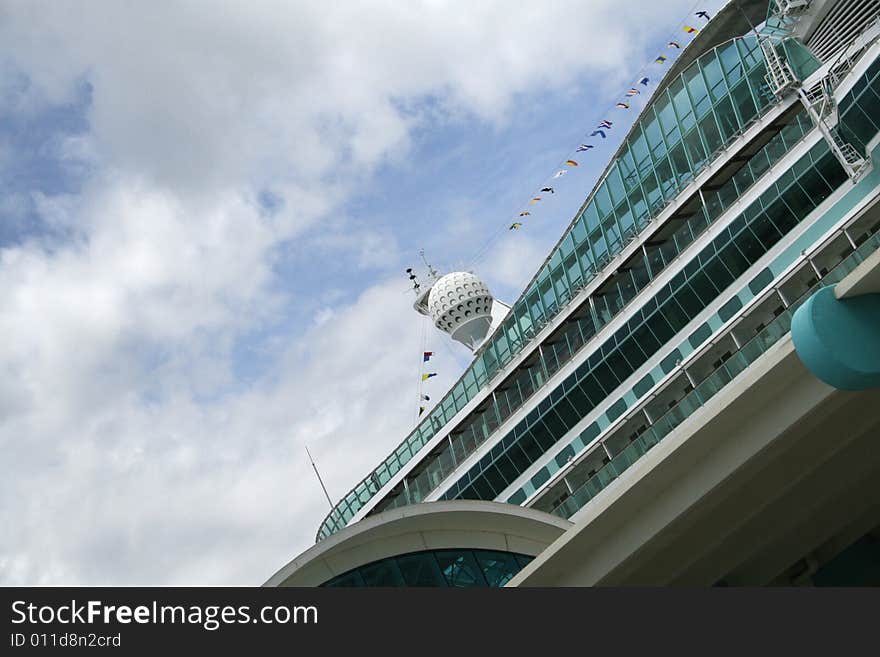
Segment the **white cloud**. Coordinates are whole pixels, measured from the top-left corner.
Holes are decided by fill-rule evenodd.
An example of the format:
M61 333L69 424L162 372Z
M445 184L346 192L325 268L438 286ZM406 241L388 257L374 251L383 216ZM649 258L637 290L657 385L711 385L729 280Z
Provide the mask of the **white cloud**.
M622 19L612 1L513 4L499 1L476 3L413 2L343 3L5 3L0 22L0 57L30 80L14 111L25 114L69 101L85 82L91 86L88 133L55 143L57 158L87 178L79 193L52 197L28 189L44 222L67 231L64 243L33 238L0 252L0 446L4 454L0 485L0 540L0 582L11 584L258 583L309 543L325 510L301 445L311 446L333 495L341 496L404 436L412 423L419 329L401 281L366 279L362 274L398 253L392 226L355 225L338 211L379 165L405 156L413 129L439 117L500 122L520 95L562 88L589 72L614 73L618 58L638 47L631 37L669 11L668 6L644 7ZM340 303L338 290L314 300L306 283L279 280L275 267L292 242L318 252L350 254L355 301ZM234 349L253 331L283 320L297 304L316 308L314 322L293 327L288 340L274 336L248 347L269 352L269 367L246 386L236 379ZM536 255L529 241L496 253L488 275L513 279ZM256 200L265 189L282 201L276 213L266 213ZM435 389L451 383L457 373L445 370ZM443 106L419 109L428 97Z
M252 180L255 175L295 176L313 180L335 168L368 167L407 143L409 123L393 103L431 95L454 108L497 120L518 94L567 84L586 70L612 72L634 47L632 36L667 8L639 8L648 15L620 18L618 4L609 0L569 1L514 8L502 1L454 4L443 2L305 2L213 3L209 8L198 2L158 2L146 7L124 3L104 3L98 8L65 3L14 2L0 31L7 49L48 99L65 99L85 77L93 87L92 127L99 142L116 166L131 167L179 190Z
M547 250L541 248L538 241L524 234L517 234L515 239L501 239L487 255L480 265L480 270L487 280L493 282L493 289L502 289L514 298L505 299L508 304L512 303L522 290L542 263L547 254Z

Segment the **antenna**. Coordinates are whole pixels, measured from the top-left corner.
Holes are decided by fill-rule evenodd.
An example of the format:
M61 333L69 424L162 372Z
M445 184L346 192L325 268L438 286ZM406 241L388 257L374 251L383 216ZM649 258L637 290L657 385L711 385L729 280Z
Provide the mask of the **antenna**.
M431 278L436 280L439 276L439 274L427 260L425 256L424 248L420 248L419 253L423 262L427 268Z
M331 509L333 508L333 504L325 486L316 466L308 448L307 445L304 445L309 459L312 466L325 496Z

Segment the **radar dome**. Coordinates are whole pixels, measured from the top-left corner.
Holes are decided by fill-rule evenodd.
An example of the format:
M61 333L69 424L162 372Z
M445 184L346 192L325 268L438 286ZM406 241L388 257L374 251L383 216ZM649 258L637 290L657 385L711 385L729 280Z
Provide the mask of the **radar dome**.
M454 272L443 276L435 282L431 288L427 301L427 309L432 320L437 328L451 335L453 339L474 350L486 336L491 326L493 298L487 286L474 274L467 272Z

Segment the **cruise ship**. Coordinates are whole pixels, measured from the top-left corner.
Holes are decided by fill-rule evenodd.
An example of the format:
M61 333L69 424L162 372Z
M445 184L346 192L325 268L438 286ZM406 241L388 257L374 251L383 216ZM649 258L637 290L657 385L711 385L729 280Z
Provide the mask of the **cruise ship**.
M318 529L315 545L276 571L266 586L839 586L880 584L880 145L880 0L734 0L715 12L667 69L630 130L560 239L516 301L493 321L496 303L476 271L433 276L414 304L447 337L471 346L474 358L454 385L393 451L335 504Z

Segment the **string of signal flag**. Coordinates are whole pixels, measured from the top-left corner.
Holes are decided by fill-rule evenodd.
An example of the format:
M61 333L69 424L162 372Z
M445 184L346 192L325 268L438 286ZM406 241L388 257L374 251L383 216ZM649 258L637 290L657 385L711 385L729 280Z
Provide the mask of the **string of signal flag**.
M430 401L430 396L422 392L421 386L425 381L438 375L437 372L424 372L424 365L429 362L434 353L431 351L423 351L422 367L420 373L420 388L419 392L420 398L420 403L418 415L421 416L426 410L424 403Z
M604 140L608 138L608 133L614 128L614 122L608 119L602 119L584 141L576 147L572 156L565 160L542 186L539 192L531 196L528 205L534 205L540 202L546 197L541 194L555 194L556 190L552 185L556 183L551 182L565 176L571 169L580 165L579 161L572 159L581 153L585 153L597 147L594 138ZM613 109L628 110L631 106L631 99L642 94L651 85L651 77L647 74L647 64L635 84L624 93L624 98L614 104ZM522 209L514 220L508 227L507 231L516 231L523 227L526 220L533 213L528 209ZM683 25L682 30L693 37L701 30L690 25ZM663 66L669 58L665 55L659 55L650 64ZM708 22L711 17L708 12L701 10L694 12L694 15ZM680 50L684 47L677 41L672 40L667 43L667 48L676 50ZM475 259L488 249L489 243L481 251Z
M579 166L579 162L573 158L596 148L596 144L591 142L595 138L606 140L615 123L608 119L602 119L583 141L574 150L571 157L565 160L550 177L528 201L529 207L539 203L548 195L556 194L553 181L561 179L573 168ZM623 93L623 99L615 103L613 109L629 110L631 106L631 99L646 91L651 83L651 77L646 74L650 65L664 65L670 57L659 54L651 63L643 67L635 84ZM429 379L438 376L437 372L425 371L425 366L435 354L431 351L423 351L420 367L418 392L419 396L418 417L422 416L427 409L426 403L430 401L430 396L423 391L423 386ZM507 231L515 231L520 229L527 217L531 217L531 210L523 209L518 214L517 218L508 227ZM487 251L497 236L496 233L473 258L474 263ZM406 270L417 293L420 287L411 268ZM682 29L685 33L692 36L698 33L699 29L685 24ZM683 50L683 45L677 41L670 40L667 45L668 49ZM694 11L694 15L708 22L711 18L707 11ZM422 348L426 347L424 334L422 340Z

